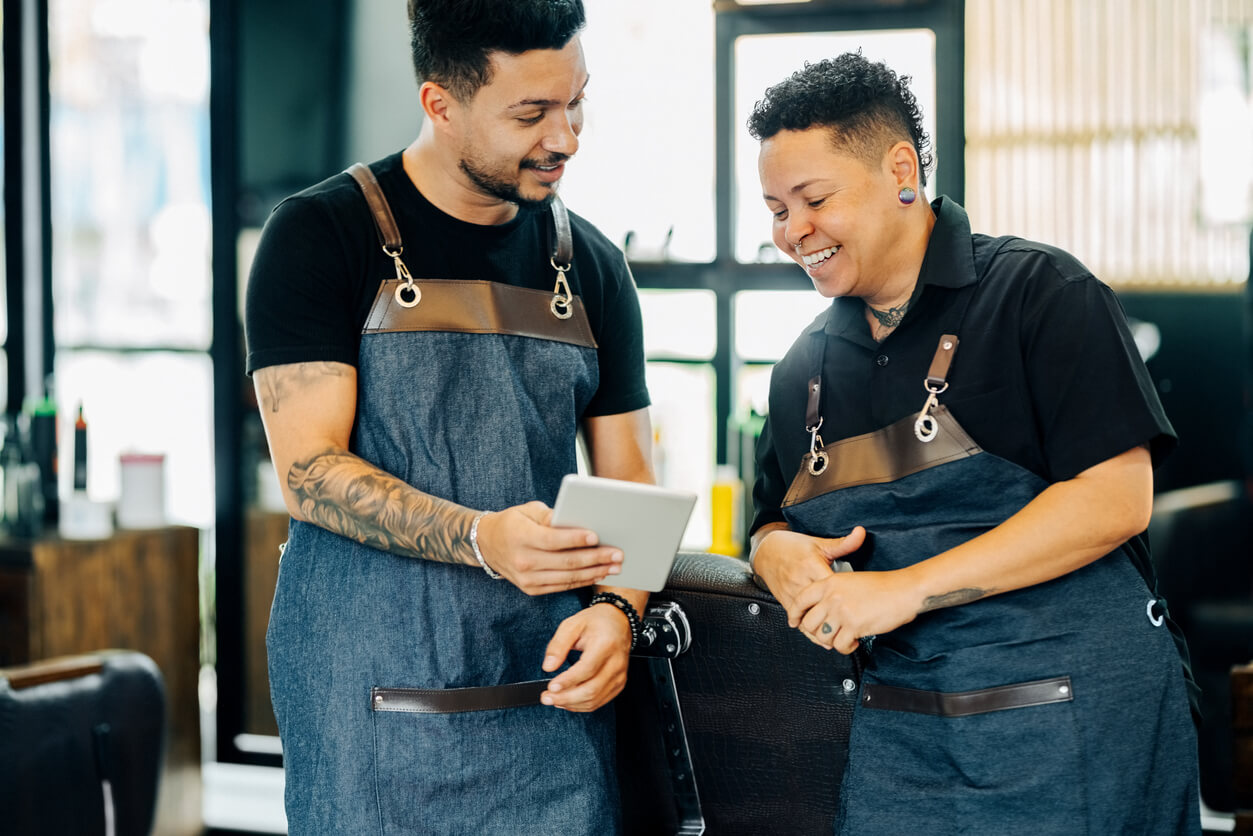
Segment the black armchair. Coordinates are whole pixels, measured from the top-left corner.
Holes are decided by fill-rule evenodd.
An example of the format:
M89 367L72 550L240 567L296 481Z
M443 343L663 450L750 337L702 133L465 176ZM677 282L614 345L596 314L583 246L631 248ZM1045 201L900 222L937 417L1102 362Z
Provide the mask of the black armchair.
M836 813L860 671L856 659L820 649L787 625L786 612L770 594L755 586L746 561L714 554L681 553L664 591L651 595L645 631L651 630L632 660L625 692L617 699L620 777L626 834L781 834L830 836Z
M1229 679L1232 666L1247 664L1253 657L1253 509L1243 483L1232 479L1164 492L1156 497L1149 535L1160 591L1187 638L1194 675L1201 690L1202 721L1199 731L1201 797L1214 810L1229 812L1236 808L1232 779L1232 706Z
M145 836L152 831L165 739L165 691L160 673L152 659L135 651L104 651L89 655L58 658L0 670L0 819L6 832L38 836L68 834L104 834L108 836Z

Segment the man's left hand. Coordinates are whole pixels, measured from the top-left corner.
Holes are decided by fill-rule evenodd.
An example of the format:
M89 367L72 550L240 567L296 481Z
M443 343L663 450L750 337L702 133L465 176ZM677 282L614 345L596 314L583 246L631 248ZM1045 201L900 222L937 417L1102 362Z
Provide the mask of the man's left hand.
M547 646L542 666L545 671L555 671L562 665L571 651L576 650L582 654L579 660L553 679L541 697L543 704L577 712L591 712L606 704L620 692L625 685L631 640L630 625L622 612L610 604L598 604L585 609L563 621Z

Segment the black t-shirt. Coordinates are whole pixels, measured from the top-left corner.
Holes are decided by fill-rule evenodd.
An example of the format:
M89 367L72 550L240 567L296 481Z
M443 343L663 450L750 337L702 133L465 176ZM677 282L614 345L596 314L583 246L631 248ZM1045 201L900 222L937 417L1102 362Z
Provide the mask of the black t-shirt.
M248 373L271 365L315 361L336 361L356 366L362 328L382 279L396 278L394 262L382 252L371 214L358 184L342 172L279 203L266 223L254 259L247 289L245 316ZM550 212L521 209L513 219L501 225L480 225L461 221L440 211L422 196L404 171L400 152L371 165L395 217L404 246L402 259L415 279L477 279L552 291L557 271L549 264L552 221ZM574 257L567 279L573 292L582 298L596 342L600 382L584 416L619 414L649 405L644 376L642 324L636 288L622 252L591 224L571 211Z

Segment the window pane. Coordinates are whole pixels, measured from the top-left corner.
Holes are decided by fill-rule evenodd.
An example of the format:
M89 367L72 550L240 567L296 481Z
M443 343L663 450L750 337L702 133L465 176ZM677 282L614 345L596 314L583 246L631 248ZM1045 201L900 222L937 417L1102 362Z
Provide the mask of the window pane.
M663 358L707 360L713 358L716 348L716 300L714 292L705 290L644 290L639 292L644 328L645 355L651 358Z
M830 306L831 300L812 291L744 291L736 294L734 301L735 341L735 352L740 359L774 362L780 359L806 326L820 313Z
M753 415L764 416L768 411L769 386L774 364L745 364L736 369L736 379L733 414L739 416L742 420Z
M55 332L58 343L76 345L209 347L210 307L207 117L208 71L208 0L52 0L49 7L51 159Z
M621 247L628 232L632 233L628 256L637 260L657 260L663 255L675 261L712 261L714 250L714 17L712 3L689 0L586 0L587 26L582 37L590 79L580 149L563 180L561 196L573 211L589 219Z
M711 366L652 362L647 365L647 381L652 401L650 413L654 429L654 457L658 483L668 487L696 492L698 500L682 544L683 549L698 550L708 548L711 542L710 492L714 471L714 403L715 381Z
M1246 25L1210 25L1203 32L1201 95L1199 109L1200 206L1203 220L1209 225L1246 224L1253 220L1253 48L1253 12Z
M61 496L67 496L71 489L73 424L81 402L88 427L88 495L98 501L116 501L120 487L118 456L124 452L165 454L166 517L172 522L208 528L214 523L214 484L212 424L212 369L208 356L195 353L149 352L126 354L91 351L64 351L57 353L56 382L60 446Z
M758 143L748 134L745 125L755 103L761 99L766 89L804 66L805 62L814 62L860 48L869 60L883 61L900 75L912 76L911 88L923 113L925 130L935 143L935 36L931 30L889 30L883 31L765 35L740 37L735 43L735 121L732 129L735 142L736 201L735 253L740 262L777 261L776 251L771 239L771 217L762 199L757 166ZM944 149L934 147L937 167L942 166ZM950 153L961 154L963 149L952 149Z

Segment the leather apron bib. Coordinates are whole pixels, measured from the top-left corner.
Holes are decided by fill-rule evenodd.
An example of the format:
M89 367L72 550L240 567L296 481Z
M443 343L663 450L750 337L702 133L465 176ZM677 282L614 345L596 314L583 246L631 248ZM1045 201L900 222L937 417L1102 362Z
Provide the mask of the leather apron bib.
M1031 834L1199 834L1195 740L1177 651L1147 584L1121 548L1080 570L1040 585L926 613L888 634L863 640L866 666L853 722L837 832L859 836L916 833ZM1044 479L1013 463L982 450L941 402L965 306L938 342L922 412L874 432L823 446L818 432L823 350L806 391L812 443L782 505L791 529L815 536L840 536L863 524L871 541L855 571L888 571L915 564L990 530L1025 506L1048 486Z
M538 704L538 689L523 684L527 705L439 714L406 698L411 689L479 688L549 678L540 668L544 649L560 622L586 605L584 591L529 597L506 581L490 579L481 568L397 556L352 541L312 524L293 521L282 561L267 640L273 697L288 763L286 791L290 833L618 833L618 807L612 710L579 715ZM397 279L383 280L360 340L357 414L352 451L424 492L476 509L498 510L535 499L553 504L562 476L574 470L577 423L598 386L597 348L580 298L570 293L560 267L558 290L550 293L483 281L411 279L395 247Z

